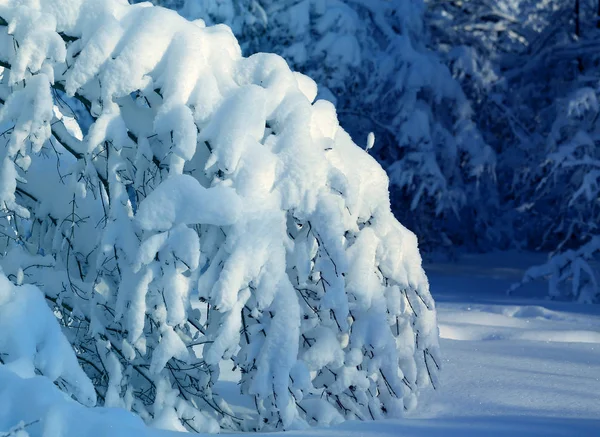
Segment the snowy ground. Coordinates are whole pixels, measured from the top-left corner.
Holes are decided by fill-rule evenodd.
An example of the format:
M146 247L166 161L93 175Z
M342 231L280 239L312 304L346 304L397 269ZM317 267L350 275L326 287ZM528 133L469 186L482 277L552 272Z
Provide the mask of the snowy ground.
M282 437L368 437L507 436L511 437L600 436L600 306L548 301L543 298L545 291L544 284L533 284L511 296L504 295L508 286L519 279L527 266L536 260L519 254L503 255L470 256L457 264L434 263L426 266L437 303L442 347L444 358L443 386L437 391L428 394L417 411L405 420L374 423L348 423L333 428L276 434ZM143 432L140 421L117 411L97 414L71 403L53 412L52 417L63 416L72 418L58 423L70 423L69 431L59 426L53 435L42 437L120 435L176 436L175 432ZM14 402L0 409L0 425L12 422L5 416L14 413L27 422L37 419L34 411L44 411L58 400L57 395L31 396L26 393L43 392L41 383L30 380L21 380L12 385ZM41 424L35 424L27 429L31 436L41 435ZM4 389L1 382L11 381L0 373L0 402ZM232 383L223 387L232 395L237 387ZM17 411L28 411L26 416Z
M567 436L600 436L600 307L549 301L542 297L546 293L545 284L535 284L519 290L512 296L506 296L505 291L511 283L517 282L528 265L541 260L518 254L470 256L457 265L435 264L427 266L433 294L437 301L442 350L445 358L442 388L427 399L427 404L415 414L420 419L403 424L401 428L410 431L405 435L416 435L430 428L425 435L447 435L446 431L456 431L458 435Z

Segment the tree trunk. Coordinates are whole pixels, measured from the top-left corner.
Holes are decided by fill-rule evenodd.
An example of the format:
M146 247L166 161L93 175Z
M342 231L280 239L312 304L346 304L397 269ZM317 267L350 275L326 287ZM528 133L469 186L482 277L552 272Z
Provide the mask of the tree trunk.
M579 39L581 31L580 26L580 0L575 0L575 34Z
M580 39L581 33L580 9L580 0L575 0L575 34L578 40ZM578 64L578 68L581 73L584 69L583 64L581 57L578 57L577 60Z

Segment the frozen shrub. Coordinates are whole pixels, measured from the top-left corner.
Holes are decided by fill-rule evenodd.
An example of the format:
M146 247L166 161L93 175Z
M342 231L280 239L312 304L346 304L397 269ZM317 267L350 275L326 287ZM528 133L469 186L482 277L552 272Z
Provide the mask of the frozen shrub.
M8 278L40 286L104 406L126 407L157 427L208 432L224 429L289 429L350 419L379 419L414 408L420 389L436 384L439 365L435 310L414 235L397 222L390 210L386 172L341 129L332 103L315 99L318 87L308 77L292 72L281 57L265 54L242 58L239 45L228 27L190 23L170 10L116 0L43 0L33 3L15 1L0 7L1 110L0 177L1 232L0 263ZM220 365L229 362L238 369L240 391L255 405L255 414L241 412L219 395Z

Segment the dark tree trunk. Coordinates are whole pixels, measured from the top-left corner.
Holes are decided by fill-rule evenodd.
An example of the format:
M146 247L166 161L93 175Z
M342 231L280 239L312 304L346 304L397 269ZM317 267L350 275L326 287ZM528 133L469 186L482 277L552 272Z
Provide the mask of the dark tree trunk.
M575 34L577 38L577 40L579 40L581 36L581 30L580 7L580 0L575 0L575 11L574 9L575 17ZM578 57L577 60L578 64L578 68L581 73L584 69L583 64L581 57ZM600 4L600 0L599 1L599 6Z
M581 31L580 26L580 0L575 0L575 34L579 39Z

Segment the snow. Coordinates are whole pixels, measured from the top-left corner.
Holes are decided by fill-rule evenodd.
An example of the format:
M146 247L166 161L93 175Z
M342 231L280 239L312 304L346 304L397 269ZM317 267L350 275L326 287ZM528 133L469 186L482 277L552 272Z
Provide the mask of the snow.
M517 295L507 296L506 291L513 282L520 279L527 265L539 262L539 255L501 253L468 257L457 264L441 262L425 265L437 304L443 367L438 390L428 393L416 411L403 420L389 420L372 423L354 422L311 431L283 433L286 437L313 436L333 437L342 436L390 437L399 435L413 437L524 436L538 437L555 436L596 436L600 427L600 406L597 401L600 390L600 308L565 302L555 302L544 299L546 286L542 283L532 284Z
M0 338L0 406L7 405L0 427L8 430L27 422L27 433L47 436L106 433L96 422L139 433L145 425L177 431L299 430L349 420L409 417L408 421L339 426L315 433L346 433L349 426L369 433L455 420L528 413L570 418L594 416L597 407L581 394L568 392L578 383L567 371L585 379L585 388L598 392L594 348L598 341L597 313L573 316L570 308L550 308L543 303L491 295L491 283L505 280L484 274L489 297L464 298L474 285L459 278L459 268L452 268L451 288L444 289L443 265L430 266L440 305L440 325L415 235L392 216L386 172L340 126L334 104L316 99L316 83L296 73L276 54L257 54L246 59L228 27L206 28L148 4L130 6L123 0L71 0L61 11L53 0L0 1L0 11L15 44L0 55L10 73L0 85L3 102L0 123L14 126L0 155L0 206L9 212L0 219L9 233L0 258L6 276L0 276L0 330L9 333ZM457 104L461 141L436 154L437 143L425 144L425 153L407 150L408 161L396 168L407 184L420 186L413 201L416 218L427 206L420 194L441 188L411 173L411 165L420 164L445 187L442 163L482 146L473 124L462 116L470 111L460 90L431 71L449 72L434 57L422 56L417 58L395 91L411 90L400 103L410 109L399 120L409 142L433 136L444 144L452 133L431 123L432 115L416 90L432 86ZM325 62L355 64L360 59L351 37L338 38L326 29L345 15L332 10L322 16ZM58 99L79 100L93 121L76 129L71 121L59 121ZM494 160L476 154L463 162L470 176L476 176ZM527 399L533 380L551 400ZM467 198L468 191L448 186L451 203ZM240 388L234 396L218 396L223 383ZM408 36L393 37L395 48L411 48ZM35 385L40 391L30 406L19 392L31 393ZM49 138L61 142L48 160ZM237 372L219 373L223 364L235 365ZM530 372L549 365L549 377ZM450 352L440 355L438 333ZM97 399L106 406L125 409L92 409ZM44 178L47 165L54 163L52 177ZM452 370L440 379L441 366ZM515 355L521 360L515 375ZM375 145L371 134L366 148Z
M109 435L120 437L135 435L172 437L176 434L145 428L143 421L131 413L121 409L109 408L86 408L72 400L54 386L50 380L41 376L33 376L29 378L22 378L0 365L0 430L7 431L22 421L26 424L32 424L24 428L29 437L73 437L80 436L97 437Z
M153 355L149 371L153 375L157 375L165 366L172 357L176 357L186 363L189 354L185 344L173 329L169 326L164 326L161 340Z
M438 262L426 265L437 303L444 368L438 390L429 393L419 408L405 419L374 422L348 422L327 428L276 433L283 437L339 437L343 436L382 437L404 436L413 437L473 437L488 436L541 437L596 436L600 425L600 406L597 401L600 390L600 309L596 307L544 299L544 284L533 283L516 295L506 296L506 288L521 276L526 265L537 262L536 256L509 253L469 257L456 264ZM91 437L99 436L110 429L111 435L174 436L178 434L143 427L141 420L122 410L103 408L88 409L67 398L43 376L21 377L0 364L0 430L7 430L22 422L41 421L25 428L29 435L48 437L85 435ZM239 414L249 407L235 402L241 400L234 385L229 387L227 379L234 381L236 377L230 366L222 366L223 380L216 386ZM345 358L349 362L362 358L359 352ZM271 435L256 433L256 437Z
M600 427L600 408L597 402L597 394L600 389L600 308L565 302L556 302L541 298L545 294L544 283L533 283L509 297L505 292L514 281L520 279L527 265L537 262L538 256L509 253L469 257L462 265L434 264L428 270L437 305L444 364L440 390L429 398L427 407L420 410L419 417L445 421L474 422L476 427L487 426L502 436L501 429L508 430L515 435L595 435Z
M46 303L39 289L31 285L14 286L0 269L0 345L0 362L3 368L11 370L22 377L29 378L35 375L36 371L44 375L51 381L60 381L66 392L71 394L84 405L93 406L96 402L96 395L92 383L79 366L68 341L61 331L55 316Z
M181 224L203 224L226 225L234 223L241 214L241 201L235 192L230 188L223 186L218 186L210 188L204 188L192 177L188 175L177 175L169 178L140 203L136 217L137 221L143 229L153 231L157 230L164 231Z

